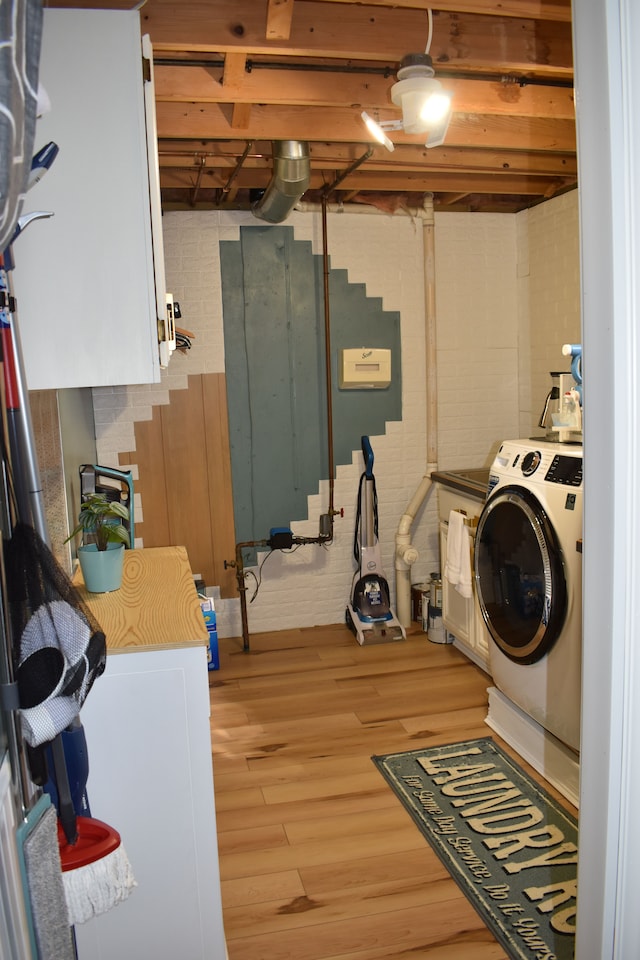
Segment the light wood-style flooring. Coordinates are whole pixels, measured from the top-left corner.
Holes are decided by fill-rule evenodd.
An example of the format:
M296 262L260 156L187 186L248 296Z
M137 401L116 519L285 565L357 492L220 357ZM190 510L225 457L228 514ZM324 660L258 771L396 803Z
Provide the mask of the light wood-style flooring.
M211 723L224 921L230 960L503 960L507 956L456 885L372 762L370 756L491 735L509 749L485 724L489 678L454 647L432 644L416 626L404 642L361 647L344 625L252 635L250 653L243 653L241 639L220 639L221 671L210 674L212 712Z

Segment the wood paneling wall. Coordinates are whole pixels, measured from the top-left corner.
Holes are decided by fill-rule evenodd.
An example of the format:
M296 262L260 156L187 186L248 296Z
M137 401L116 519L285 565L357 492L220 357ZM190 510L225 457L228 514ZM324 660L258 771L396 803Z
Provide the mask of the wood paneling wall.
M223 598L237 596L234 570L225 568L225 562L235 559L235 540L225 374L203 374L188 377L188 389L170 391L170 404L154 406L152 420L135 423L136 452L120 453L120 465L137 464L139 477L133 484L142 501L142 522L136 524L136 536L141 537L145 546L186 546L193 573L201 575L207 586L219 586Z

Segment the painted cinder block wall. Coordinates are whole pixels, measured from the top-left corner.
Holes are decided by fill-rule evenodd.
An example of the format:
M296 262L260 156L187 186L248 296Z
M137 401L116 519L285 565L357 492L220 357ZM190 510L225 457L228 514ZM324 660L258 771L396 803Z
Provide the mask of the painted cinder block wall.
M479 214L437 214L435 220L437 342L438 462L442 469L489 464L501 438L530 435L546 391L549 357L556 344L579 337L579 312L577 196L574 192L517 215ZM347 269L350 282L365 283L368 295L382 297L383 309L401 312L403 420L389 423L384 436L372 437L379 504L381 553L393 593L394 534L399 520L426 469L425 307L422 222L417 216L381 214L367 208L367 213L329 213L328 246L332 268ZM250 213L198 211L166 213L164 219L167 284L182 307L182 325L197 334L190 352L173 358L159 385L94 389L98 462L115 466L120 451L134 449L133 422L151 417L152 404L168 402L168 390L185 388L188 374L225 371L218 241L238 238L240 226L258 224ZM275 553L264 568L261 589L249 609L250 632L342 622L354 568L352 553L357 487L363 463L358 449L349 465L338 466L334 502L345 515L336 519L331 547L304 547L290 555ZM421 555L411 578L418 583L439 567L435 488L414 524L414 542ZM321 214L293 212L287 220L298 239L311 241L314 253L322 254ZM315 535L329 499L326 479L309 499L308 521L291 524L299 535ZM223 637L241 634L238 600L218 603L218 625ZM139 518L144 515L144 504L136 503ZM549 309L561 299L561 309Z
M526 338L529 348L521 353L520 379L522 388L528 383L532 403L527 407L524 389L521 394L522 437L530 435L533 426L535 435L541 434L537 424L551 384L549 371L570 371L570 360L561 354L563 343L581 343L580 296L580 269L578 192L574 191L536 207L518 223L518 273L520 289L519 309L522 320L527 319Z

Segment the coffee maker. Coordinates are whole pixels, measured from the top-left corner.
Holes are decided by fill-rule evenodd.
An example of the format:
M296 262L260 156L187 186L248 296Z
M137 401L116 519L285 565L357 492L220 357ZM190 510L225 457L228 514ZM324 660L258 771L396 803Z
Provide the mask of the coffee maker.
M558 440L557 433L553 429L554 417L556 422L560 414L562 398L566 392L570 391L574 385L574 381L570 372L551 371L550 374L552 385L546 397L543 409L537 426L545 430L545 438Z
M539 427L545 430L545 439L552 441L570 443L582 443L582 387L581 364L581 347L577 345L565 344L562 349L563 355L572 357L571 371L551 372L552 384L548 394L538 423Z

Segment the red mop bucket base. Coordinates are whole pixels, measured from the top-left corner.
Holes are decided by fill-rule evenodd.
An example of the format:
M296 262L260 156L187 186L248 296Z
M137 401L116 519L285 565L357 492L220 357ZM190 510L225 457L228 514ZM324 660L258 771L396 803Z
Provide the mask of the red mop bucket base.
M105 823L93 818L77 817L76 826L78 837L75 845L68 844L61 824L58 821L58 838L62 870L63 872L79 868L87 865L105 857L119 848L121 839L117 831Z

